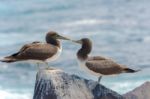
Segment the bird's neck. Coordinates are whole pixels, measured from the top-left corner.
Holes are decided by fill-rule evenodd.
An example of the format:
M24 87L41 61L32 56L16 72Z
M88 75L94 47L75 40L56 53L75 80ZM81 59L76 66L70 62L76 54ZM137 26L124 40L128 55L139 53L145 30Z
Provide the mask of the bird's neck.
M83 60L82 61L87 59L89 54L90 54L91 50L92 50L92 46L87 44L83 44L81 48L77 53L77 56L79 60Z
M51 38L51 39L46 40L47 43L58 47L60 48L61 46L60 41L59 41L56 39Z

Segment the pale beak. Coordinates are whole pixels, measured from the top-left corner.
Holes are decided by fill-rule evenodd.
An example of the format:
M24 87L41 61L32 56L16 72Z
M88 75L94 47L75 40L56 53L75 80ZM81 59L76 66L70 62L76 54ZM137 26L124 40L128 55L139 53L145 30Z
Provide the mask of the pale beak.
M58 35L57 37L58 39L67 40L72 40L70 39L69 38Z
M82 41L80 40L73 40L71 41L79 44L82 44Z

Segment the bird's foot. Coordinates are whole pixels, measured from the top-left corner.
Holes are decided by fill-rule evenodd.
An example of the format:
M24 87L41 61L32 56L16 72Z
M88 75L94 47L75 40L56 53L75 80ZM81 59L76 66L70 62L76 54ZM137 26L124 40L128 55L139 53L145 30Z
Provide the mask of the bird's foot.
M98 83L100 84L100 82L102 78L102 77L101 75L98 79Z

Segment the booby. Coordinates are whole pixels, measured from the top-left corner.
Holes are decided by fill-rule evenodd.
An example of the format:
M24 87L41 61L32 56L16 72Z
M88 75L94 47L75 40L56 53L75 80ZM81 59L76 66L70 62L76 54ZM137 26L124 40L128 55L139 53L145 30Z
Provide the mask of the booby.
M81 49L79 49L77 53L77 57L79 61L79 65L83 68L90 73L99 77L98 80L99 83L100 81L102 77L102 76L113 75L119 74L122 73L134 73L140 70L135 70L131 69L124 65L116 63L116 62L111 59L106 58L101 56L89 56L89 55L92 50L92 44L91 40L87 38L83 38L83 39L75 41L72 41L78 43L82 45Z
M43 62L47 64L48 66L48 62L56 60L59 56L62 50L62 48L59 40L57 39L69 40L68 38L64 37L53 31L49 31L51 32L48 32L45 39L46 39L46 43L36 41L32 43L24 45L20 50L20 51L9 56L3 58L5 59L0 60L1 62L12 63L10 62L25 61L29 61L27 60L33 61L39 63L39 62L42 63L40 62L44 63Z

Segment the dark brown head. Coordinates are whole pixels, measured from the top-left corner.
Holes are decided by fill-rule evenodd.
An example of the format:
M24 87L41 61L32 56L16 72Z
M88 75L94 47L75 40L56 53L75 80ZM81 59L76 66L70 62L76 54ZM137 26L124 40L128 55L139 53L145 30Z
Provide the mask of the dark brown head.
M47 33L46 38L46 42L54 45L58 45L59 41L57 39L67 40L71 40L67 38L60 35L56 32L52 31L51 31Z
M58 39L67 40L71 40L68 38L64 37L60 35L56 32L52 31L51 31L47 33L46 37L46 41L49 41L49 39Z
M76 41L72 41L82 45L81 49L79 50L77 54L78 58L82 59L86 59L88 57L88 53L89 55L92 49L92 41L90 39L86 38L81 38L83 39Z

